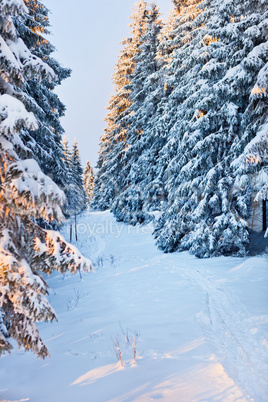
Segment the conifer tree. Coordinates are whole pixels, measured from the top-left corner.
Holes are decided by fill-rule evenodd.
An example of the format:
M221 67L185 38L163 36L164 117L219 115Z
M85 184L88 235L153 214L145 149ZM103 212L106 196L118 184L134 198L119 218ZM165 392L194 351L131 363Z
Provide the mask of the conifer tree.
M149 165L155 155L152 151L154 141L152 132L153 128L151 123L154 119L158 103L163 95L164 89L160 84L160 79L156 57L158 44L158 37L162 26L159 17L159 10L155 3L147 4L147 16L144 31L139 48L139 52L135 59L136 65L132 75L130 84L132 105L129 108L130 113L128 114L126 136L127 149L125 153L123 161L124 167L121 174L123 183L122 190L115 201L112 209L117 219L134 224L143 222L146 218L146 212L144 206L147 196L144 192L145 182L148 176Z
M264 50L267 37L264 27L265 12L262 1L237 3L222 3L218 1L204 1L200 8L202 12L191 23L192 30L188 48L184 44L174 59L174 82L177 86L170 96L180 103L175 112L177 120L169 136L170 145L177 144L176 153L171 159L166 172L169 179L166 186L169 191L169 205L157 230L158 245L167 252L177 249L188 249L199 257L224 254L233 254L244 255L248 246L248 232L246 220L249 214L249 207L252 190L249 185L250 175L240 177L241 186L239 192L239 178L236 178L231 168L232 161L236 156L240 155L249 139L256 135L264 117L249 113L250 97L259 73L268 60ZM199 23L205 24L196 31Z
M268 90L267 86L268 80L268 62L260 70L250 95L249 104L243 116L241 124L245 129L241 138L235 148L236 157L232 164L232 166L236 180L233 189L233 193L236 194L237 198L242 200L246 198L249 202L248 209L252 213L252 207L256 202L259 209L262 209L262 223L263 231L266 231L266 236L268 235L267 226L267 208L266 204L268 199L268 104L267 100L268 96ZM241 148L243 151L241 154Z
M67 174L67 183L71 183L72 181L72 161L71 163L72 158L71 151L69 147L68 141L66 136L64 136L62 142L63 156L63 160Z
M74 212L74 207L76 203L76 198L75 200L76 195L74 191L75 186L73 182L72 162L72 158L71 151L69 147L67 139L65 135L62 142L63 156L63 162L65 167L66 175L64 191L66 196L66 203L64 209L64 213L66 217L70 217Z
M64 211L67 217L79 213L85 208L85 194L83 186L83 171L81 163L79 149L75 139L72 150L70 150L66 137L64 137L62 145L63 147L63 159L66 171L66 179L65 192L67 200L67 204Z
M60 222L63 218L60 206L66 201L64 194L49 177L41 171L36 161L32 159L26 159L29 152L19 137L23 130L33 130L38 128L38 122L33 113L27 111L21 100L25 99L27 80L34 75L38 78L46 77L49 82L56 79L54 71L40 58L34 55L18 35L13 23L13 17L24 17L28 10L23 0L0 0L1 21L0 26L0 86L1 90L0 103L0 208L0 354L11 349L11 345L8 339L12 337L19 345L31 350L39 357L48 356L48 351L41 338L35 322L56 320L56 314L46 298L48 287L42 275L57 270L61 272L83 270L91 270L91 262L81 256L77 249L68 244L58 232L43 229L37 225L36 220L41 219Z
M116 94L111 97L108 108L109 111L106 118L107 126L105 133L101 139L100 156L97 165L98 170L96 174L95 182L94 201L94 206L102 209L106 209L111 207L113 201L121 191L122 181L123 158L127 148L126 140L127 118L129 112L129 108L132 103L130 98L131 90L129 86L136 63L135 59L140 50L139 49L146 22L147 10L147 2L141 0L136 5L131 16L132 21L131 25L131 36L122 42L123 48L118 61L113 79Z
M83 186L83 170L81 162L80 153L78 147L77 141L75 139L74 142L71 157L71 172L73 180L74 190L76 194L75 198L76 200L75 212L78 213L84 209L85 207L85 192Z
M54 182L64 188L66 184L66 174L64 165L62 159L62 147L61 138L64 131L60 122L60 117L64 116L65 107L58 97L54 92L54 88L62 82L66 78L70 76L70 69L63 68L51 55L55 50L47 38L49 26L48 10L44 4L38 0L27 0L26 4L30 13L23 15L19 15L14 19L14 23L19 35L28 48L31 49L32 54L45 61L55 74L56 79L50 81L43 77L37 78L34 74L26 79L24 94L24 102L28 110L34 113L38 121L38 129L34 131L28 130L23 131L21 137L26 146L32 151L32 157L36 159L43 172L53 178Z
M146 70L143 86L143 91L136 87L136 92L140 98L140 102L134 102L130 109L138 109L131 115L132 127L130 123L128 132L132 132L128 141L129 148L126 154L129 158L130 173L127 177L127 190L117 198L115 213L118 218L134 224L150 218L149 211L163 208L169 189L163 185L166 180L165 173L170 157L168 152L167 135L177 120L175 109L177 105L175 99L170 99L169 94L175 86L172 80L172 66L172 62L175 52L183 45L187 44L187 34L189 42L189 28L193 17L201 13L196 9L197 1L179 7L175 7L166 25L160 30L160 25L157 19L152 23L147 23L147 32L144 36L144 42L141 46L141 53L138 57L137 68ZM150 58L153 60L155 71L150 71ZM127 195L127 207L125 212L123 195ZM157 36L153 31L154 26L158 27ZM134 73L132 79L134 87L136 78ZM142 130L138 130L137 125L142 126ZM142 131L140 137L135 134ZM154 51L147 52L150 47ZM156 9L153 2L152 7ZM183 41L178 39L183 37ZM136 96L132 94L133 99Z
M83 186L86 197L86 206L89 207L93 199L94 193L94 174L93 169L88 160L83 175Z

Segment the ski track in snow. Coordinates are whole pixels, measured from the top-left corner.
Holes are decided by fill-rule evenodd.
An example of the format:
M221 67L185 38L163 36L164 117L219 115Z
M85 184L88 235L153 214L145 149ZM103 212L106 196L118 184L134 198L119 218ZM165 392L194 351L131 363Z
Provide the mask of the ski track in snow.
M233 296L231 289L207 277L197 269L193 268L189 269L189 266L180 266L179 268L165 267L171 271L176 269L180 272L182 276L189 278L200 287L206 293L206 303L207 309L196 314L196 318L201 325L205 335L210 342L212 350L218 357L228 373L245 391L249 395L254 395L254 401L268 401L268 349L263 338L259 339L254 338L254 328L252 329L252 323L268 323L268 316L250 318L245 308L241 303L238 297Z
M267 282L267 257L242 259L236 258L222 258L206 260L199 260L186 253L164 254L155 248L150 225L146 227L132 227L116 222L109 212L87 212L78 216L78 242L73 242L83 254L93 261L96 273L77 276L53 274L49 281L51 288L51 303L59 314L59 322L51 325L41 324L52 358L43 364L31 355L15 349L10 356L2 359L0 366L0 401L28 400L35 402L109 402L123 402L161 400L168 402L244 402L249 401L268 402L268 347ZM111 338L118 336L122 342L121 328L139 332L137 348L137 364L133 366L133 357L130 347L122 343L124 368L117 365ZM68 239L68 223L62 232ZM247 295L247 288L254 294Z
M239 299L234 297L230 289L223 287L219 288L217 282L216 283L207 278L195 269L192 273L197 283L206 293L207 310L197 314L197 318L202 325L205 333L213 346L227 372L238 381L239 385L245 389L249 395L254 395L257 401L268 401L267 383L268 379L268 351L264 348L260 341L253 336L251 328L248 324L249 318L244 306L240 303ZM264 319L268 322L268 316Z

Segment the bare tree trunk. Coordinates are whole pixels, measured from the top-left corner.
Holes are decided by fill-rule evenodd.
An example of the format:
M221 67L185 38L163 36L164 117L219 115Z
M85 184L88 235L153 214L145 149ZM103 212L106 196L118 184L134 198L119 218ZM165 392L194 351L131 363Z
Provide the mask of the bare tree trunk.
M78 240L77 233L77 226L76 213L75 214L75 234L76 242Z
M262 204L263 202L263 231L266 231L267 229L267 203L266 205L267 201L265 200L263 200Z
M72 241L72 225L70 225L70 244Z

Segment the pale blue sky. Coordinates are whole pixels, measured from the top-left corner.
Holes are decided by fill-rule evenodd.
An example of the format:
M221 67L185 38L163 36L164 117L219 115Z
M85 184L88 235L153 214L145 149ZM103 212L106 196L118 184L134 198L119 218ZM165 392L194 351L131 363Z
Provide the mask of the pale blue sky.
M129 34L129 28L131 9L137 1L133 0L104 0L100 1L92 0L82 0L75 2L71 0L44 0L44 4L51 10L50 18L51 28L50 42L58 49L54 56L63 66L71 68L73 72L71 78L67 79L56 91L67 108L66 117L61 120L70 144L77 138L83 165L89 160L94 168L98 157L99 141L105 127L104 119L109 98L113 90L111 79L120 49L120 41ZM166 16L172 7L171 0L158 0L161 12Z

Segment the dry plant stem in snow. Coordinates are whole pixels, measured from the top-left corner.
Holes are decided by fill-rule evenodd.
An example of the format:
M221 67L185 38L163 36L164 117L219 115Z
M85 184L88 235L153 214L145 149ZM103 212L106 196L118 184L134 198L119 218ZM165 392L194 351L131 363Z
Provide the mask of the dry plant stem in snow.
M137 331L133 331L127 328L127 329L125 332L119 322L120 328L125 338L125 342L124 345L126 344L130 346L132 350L133 356L133 363L136 364L137 352L137 340L139 336L139 334ZM129 330L132 334L131 338L129 335L129 334Z
M118 336L112 336L112 340L114 349L116 356L117 359L120 363L122 367L124 366L123 364L122 355L121 344L120 340ZM124 343L123 348L125 344L126 343Z

